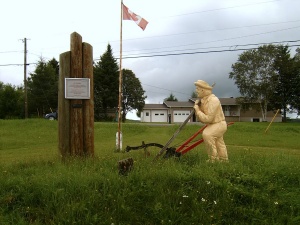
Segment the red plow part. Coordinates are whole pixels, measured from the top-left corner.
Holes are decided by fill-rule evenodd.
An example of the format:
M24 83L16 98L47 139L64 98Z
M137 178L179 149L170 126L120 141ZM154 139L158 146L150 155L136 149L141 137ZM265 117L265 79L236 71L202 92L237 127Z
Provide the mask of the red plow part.
M179 147L176 150L176 155L181 154L179 155L183 155L185 154L197 146L204 142L204 139L202 138L198 140L191 145L189 145L190 142L195 139L198 135L202 133L207 126L208 125L206 125L201 128L193 135L187 140ZM235 123L231 122L227 124L227 127Z
M182 155L186 153L200 144L204 141L203 138L199 140L192 144L193 145L188 146L189 143L200 134L204 131L203 130L208 126L206 125L204 126L200 129L193 135L180 146L180 147L176 149L176 152L180 152L181 154Z

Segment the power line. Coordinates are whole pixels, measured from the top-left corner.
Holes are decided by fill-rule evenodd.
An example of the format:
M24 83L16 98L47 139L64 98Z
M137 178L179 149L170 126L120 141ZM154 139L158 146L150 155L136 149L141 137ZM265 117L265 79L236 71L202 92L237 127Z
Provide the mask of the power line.
M299 42L300 40L293 40L289 41L271 42L260 43L244 44L240 44L228 46L219 46L214 47L200 48L201 49L207 49L222 48L226 47L230 49L217 50L201 51L188 52L184 52L184 51L195 50L195 48L193 49L177 50L169 51L165 51L159 52L157 53L162 53L162 54L142 55L140 53L139 55L123 56L123 59L139 58L143 58L161 56L167 56L178 55L197 54L212 53L236 51L249 50L253 49L257 49L257 47L255 48L235 48L239 46L247 47L245 46L262 45L274 44L287 43L292 43ZM289 45L289 47L297 47L300 45ZM169 53L163 54L163 53L164 52L173 52L173 53ZM100 60L97 58L93 60ZM232 47L235 47L233 50ZM178 52L179 53L174 53L176 52Z
M200 49L211 49L226 48L230 48L235 47L235 48L239 46L245 46L262 45L273 44L290 43L299 42L300 40L294 40L292 41L282 41L278 42L260 43L244 44L239 44L227 46L217 46L207 47L197 48L189 49L175 50L163 51L164 52L176 52L181 51L179 52L186 51ZM147 54L154 53L162 53L162 51L161 51L159 52L150 52ZM131 54L133 55L128 55L131 56L138 56L141 54Z
M125 57L122 58L124 59L143 58L159 57L168 56L188 55L199 54L217 53L227 52L244 51L256 49L258 49L258 47L254 48L249 48L231 49L221 50L203 51L190 52L174 53L164 54L148 55L144 55L129 57L131 56ZM300 45L300 44L298 45L291 45L288 47L299 47Z
M158 87L151 85L142 83L142 85L143 85L156 88L162 90L171 91L169 92L174 92L186 95L190 96L190 94L185 93L172 90L159 87Z
M18 63L14 64L0 64L0 66L24 66L24 62L23 64L18 64L20 63L16 64ZM29 65L37 64L38 63L26 63L27 67Z
M19 53L23 53L23 51L2 51L1 53L0 51L1 54L6 53L14 53L18 52Z
M24 66L24 64L1 64L0 66Z

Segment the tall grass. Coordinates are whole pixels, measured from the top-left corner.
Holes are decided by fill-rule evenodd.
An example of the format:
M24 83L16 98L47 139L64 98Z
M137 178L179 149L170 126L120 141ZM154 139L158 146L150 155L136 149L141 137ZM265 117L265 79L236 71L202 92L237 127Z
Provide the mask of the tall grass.
M202 144L179 159L161 159L153 163L154 157L160 149L153 147L149 148L150 157L145 155L143 150L115 153L115 134L118 126L113 123L95 123L95 159L74 159L62 164L57 147L57 122L42 120L17 120L15 121L0 121L0 224L146 224L300 224L300 168L299 164L300 154L300 124L272 124L268 132L264 132L268 124L264 123L237 123L229 127L225 137L230 159L230 163L206 163L206 153ZM154 142L165 144L179 125L155 126L148 124L130 124L123 124L123 145L138 146L143 141L147 143ZM117 161L129 157L134 158L134 169L126 176L118 175ZM188 125L176 139L173 144L178 145L198 129L200 125Z

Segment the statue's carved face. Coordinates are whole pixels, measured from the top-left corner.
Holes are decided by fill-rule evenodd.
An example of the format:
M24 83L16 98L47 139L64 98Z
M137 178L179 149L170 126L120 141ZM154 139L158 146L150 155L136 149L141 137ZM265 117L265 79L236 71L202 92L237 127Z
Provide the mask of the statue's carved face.
M196 92L199 98L202 98L212 93L211 90L205 89L201 87L197 86L196 87Z

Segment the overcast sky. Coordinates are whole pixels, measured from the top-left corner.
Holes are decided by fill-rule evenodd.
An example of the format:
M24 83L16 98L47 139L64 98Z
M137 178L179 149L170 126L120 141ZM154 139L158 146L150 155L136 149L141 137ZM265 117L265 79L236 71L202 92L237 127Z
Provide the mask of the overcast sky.
M188 0L184 1L164 0L124 0L123 3L132 11L147 20L149 24L144 31L132 21L123 21L123 68L132 70L140 80L147 96L146 103L160 103L172 93L175 97L182 101L188 100L195 88L193 83L200 78L211 84L215 82L214 93L219 97L238 97L239 93L233 81L228 78L231 67L237 60L242 51L231 51L229 50L247 49L258 46L253 44L282 42L291 46L293 57L295 48L300 42L290 42L299 40L300 22L300 0ZM24 44L22 39L27 38L27 62L31 65L27 67L28 75L35 70L35 65L42 56L46 61L55 58L58 62L60 54L70 50L70 34L77 31L82 37L83 41L92 44L95 62L105 52L108 42L112 46L114 57L119 59L120 51L120 0L54 0L45 2L40 0L11 0L1 2L0 14L1 28L0 57L0 81L6 84L22 85L24 77Z

